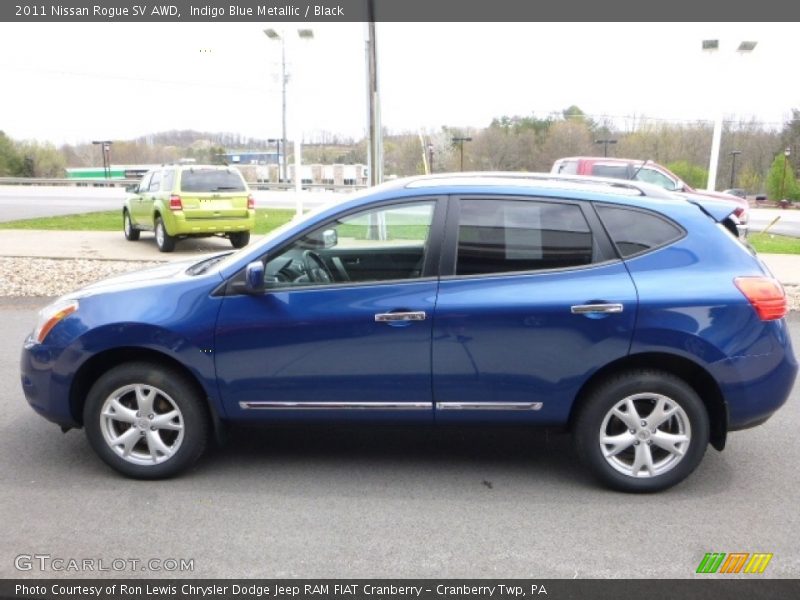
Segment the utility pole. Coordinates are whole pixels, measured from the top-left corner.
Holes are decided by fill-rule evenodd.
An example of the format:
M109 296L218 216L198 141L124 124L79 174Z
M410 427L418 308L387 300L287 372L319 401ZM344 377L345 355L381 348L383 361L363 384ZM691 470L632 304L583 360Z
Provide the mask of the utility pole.
M735 176L735 171L736 159L739 154L741 154L742 151L734 150L730 152L732 159L731 171L730 180L730 189L734 188Z
M459 144L460 150L460 171L463 172L463 148L464 142L472 141L472 137L453 137L451 141L455 144Z
M374 0L367 0L367 14L368 18L366 50L367 54L369 127L369 150L368 154L369 170L369 179L370 185L376 185L382 182L383 176L382 151L382 131L380 113L380 105L378 88L376 35L375 26L375 9Z
M597 139L599 140L595 140L595 144L603 144L604 148L604 157L606 157L609 155L607 153L609 144L616 144L618 140L614 139Z

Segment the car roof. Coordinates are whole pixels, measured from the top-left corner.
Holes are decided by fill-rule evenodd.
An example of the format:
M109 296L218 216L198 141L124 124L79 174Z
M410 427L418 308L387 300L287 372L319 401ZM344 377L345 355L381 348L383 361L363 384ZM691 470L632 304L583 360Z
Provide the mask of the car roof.
M652 198L675 199L674 195L659 187L638 181L592 176L555 174L550 173L516 172L459 172L410 177L387 182L383 185L388 189L411 189L440 188L487 187L527 188L531 191L556 190L580 191L631 197L635 196Z

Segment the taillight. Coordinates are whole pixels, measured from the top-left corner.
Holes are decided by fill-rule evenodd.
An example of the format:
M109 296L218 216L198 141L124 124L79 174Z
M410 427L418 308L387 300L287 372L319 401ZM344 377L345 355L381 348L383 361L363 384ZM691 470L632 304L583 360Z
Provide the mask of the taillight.
M182 210L182 204L181 197L174 194L170 196L169 203L169 208L172 210Z
M247 200L247 209L250 210L255 209L255 202L254 198L252 194L249 194Z
M782 285L776 280L769 277L755 276L753 277L738 277L733 280L735 284L753 306L761 320L773 320L783 318L788 312L787 299Z

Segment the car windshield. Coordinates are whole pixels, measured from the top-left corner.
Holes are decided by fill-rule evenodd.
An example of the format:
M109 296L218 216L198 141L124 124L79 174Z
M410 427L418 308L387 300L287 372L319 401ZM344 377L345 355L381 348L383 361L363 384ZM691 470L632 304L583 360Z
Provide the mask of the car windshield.
M242 192L246 190L245 185L241 177L238 173L226 170L216 169L191 169L183 172L181 178L181 191L186 192L212 192L229 191Z

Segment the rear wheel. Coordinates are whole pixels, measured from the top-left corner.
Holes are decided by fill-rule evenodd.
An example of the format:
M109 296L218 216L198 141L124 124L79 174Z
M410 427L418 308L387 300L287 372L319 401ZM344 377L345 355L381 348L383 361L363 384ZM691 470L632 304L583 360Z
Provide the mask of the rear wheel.
M174 251L176 238L168 234L165 228L162 218L157 216L154 223L155 237L158 248L161 252L170 252Z
M229 238L231 243L234 248L241 248L246 247L250 240L250 231L243 231L241 232L236 232L229 234Z
M124 233L126 240L131 241L135 241L139 240L140 236L140 231L134 227L131 220L129 212L125 209L123 212L123 227Z
M698 466L704 455L709 439L709 419L704 405L694 390L683 380L665 372L637 370L613 377L596 388L579 410L573 431L576 450L583 463L603 482L614 489L629 492L655 492L672 486L683 480Z
M152 479L168 477L188 468L200 457L205 449L209 435L209 419L195 386L180 372L143 362L136 362L115 367L99 378L90 391L84 409L84 423L88 440L95 451L106 463L121 473L135 478Z

